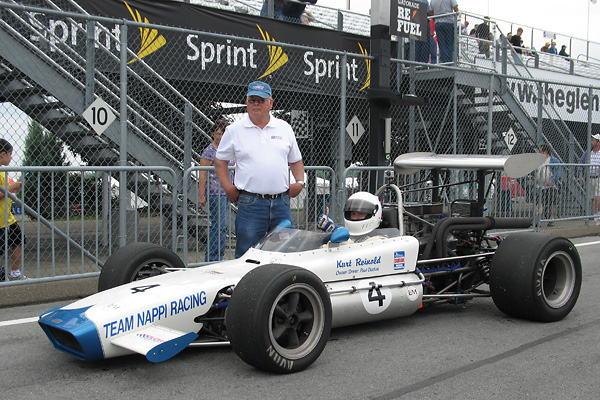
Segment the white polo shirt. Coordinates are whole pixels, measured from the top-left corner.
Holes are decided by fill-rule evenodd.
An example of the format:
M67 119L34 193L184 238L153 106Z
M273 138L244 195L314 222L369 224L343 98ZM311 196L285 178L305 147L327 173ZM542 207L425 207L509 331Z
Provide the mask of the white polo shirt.
M217 150L216 157L221 160L233 160L236 165L234 185L240 190L261 194L276 194L284 192L289 189L289 164L300 161L302 157L291 126L286 122L276 118L271 115L269 123L262 129L252 123L249 117L246 113L242 119L228 126L225 131Z

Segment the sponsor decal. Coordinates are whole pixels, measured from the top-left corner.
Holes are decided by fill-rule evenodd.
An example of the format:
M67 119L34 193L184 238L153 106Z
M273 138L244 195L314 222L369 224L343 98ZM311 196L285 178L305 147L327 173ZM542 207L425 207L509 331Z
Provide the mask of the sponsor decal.
M397 251L395 252L394 253L394 270L404 270L405 268L405 252L403 251Z
M414 286L411 286L407 287L407 296L409 300L414 302L415 301L419 298L419 293L416 287Z
M158 343L163 343L166 341L162 339L161 339L145 333L138 333L137 336L142 339Z
M138 328L145 326L176 315L182 312L191 310L206 304L206 294L204 290L200 292L184 296L170 302L150 308L129 316L112 321L103 325L105 338L112 337L129 331Z

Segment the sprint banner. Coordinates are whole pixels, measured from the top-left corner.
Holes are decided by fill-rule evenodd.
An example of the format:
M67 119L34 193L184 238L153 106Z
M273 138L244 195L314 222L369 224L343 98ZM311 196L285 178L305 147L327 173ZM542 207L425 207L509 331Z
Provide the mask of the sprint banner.
M342 55L333 53L295 47L290 48L264 42L278 42L311 47L324 48L348 53L347 70L347 86L349 95L362 93L370 84L370 63L365 59L352 57L352 53L368 55L369 38L336 31L194 5L177 1L103 0L74 0L92 15L170 26L253 39L258 41L242 41L204 35L200 33L188 33L165 29L150 29L130 27L128 31L129 48L135 50L140 58L167 79L190 80L243 86L254 80L265 80L279 89L317 93L332 94L332 84L338 85L340 80ZM109 27L116 37L119 25ZM112 44L114 53L118 55L118 44ZM55 33L59 38L64 33L61 29ZM73 38L65 38L66 43L72 43Z

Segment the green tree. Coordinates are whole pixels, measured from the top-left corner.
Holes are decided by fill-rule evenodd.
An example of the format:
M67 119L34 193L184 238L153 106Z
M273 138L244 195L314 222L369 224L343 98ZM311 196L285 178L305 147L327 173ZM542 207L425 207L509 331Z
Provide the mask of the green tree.
M25 196L25 203L45 218L58 217L64 217L66 209L66 179L65 172L42 171L31 175L24 184ZM63 166L67 165L62 142L36 121L32 120L29 125L28 132L25 142L23 166Z

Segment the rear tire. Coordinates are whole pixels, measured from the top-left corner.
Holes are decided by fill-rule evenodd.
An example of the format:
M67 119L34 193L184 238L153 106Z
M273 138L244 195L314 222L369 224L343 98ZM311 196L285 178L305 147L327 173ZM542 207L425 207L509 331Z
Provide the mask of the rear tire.
M98 291L102 291L131 282L166 273L165 268L185 268L184 264L177 254L164 247L149 243L132 243L120 248L113 253L105 263L101 271L98 283Z
M290 266L273 264L258 267L243 277L236 287L226 312L226 324L230 342L237 355L247 363L259 369L277 373L291 373L301 371L310 365L319 357L327 342L331 328L332 315L329 295L324 285L316 275L306 269Z
M552 235L522 232L511 235L500 244L493 258L490 274L490 290L494 302L501 311L513 317L546 322L553 322L563 319L573 309L579 296L582 278L582 271L580 257L574 245L567 239Z

